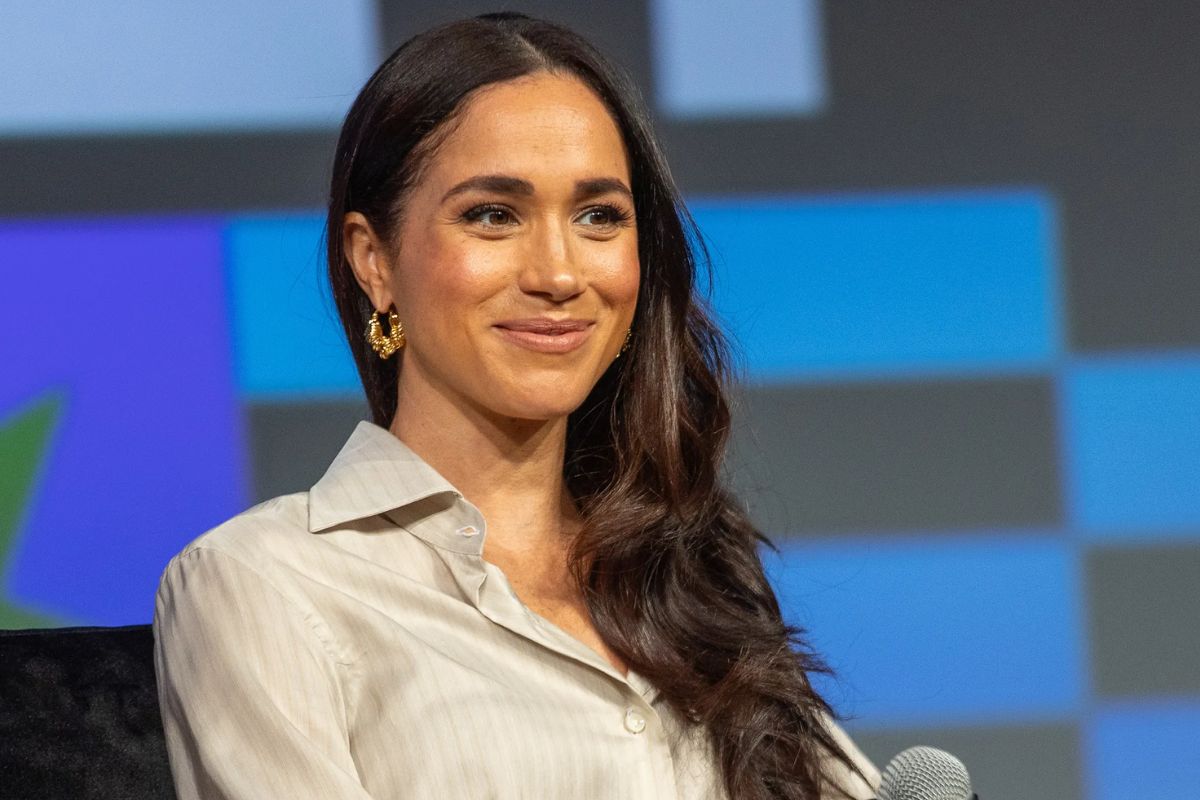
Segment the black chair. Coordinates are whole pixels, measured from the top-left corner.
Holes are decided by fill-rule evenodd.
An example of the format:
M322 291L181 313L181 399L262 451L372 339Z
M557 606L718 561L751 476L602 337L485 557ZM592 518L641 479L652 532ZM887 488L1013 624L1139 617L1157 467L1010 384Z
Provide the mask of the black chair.
M4 800L174 800L175 796L167 759L153 667L153 638L150 624L119 627L86 627L0 631L0 797Z

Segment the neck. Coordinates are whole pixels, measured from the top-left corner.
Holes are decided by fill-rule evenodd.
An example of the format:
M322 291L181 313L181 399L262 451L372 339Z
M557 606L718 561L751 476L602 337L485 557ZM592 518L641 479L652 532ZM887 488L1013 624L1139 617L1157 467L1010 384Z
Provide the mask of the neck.
M464 401L453 403L425 383L400 381L397 411L389 430L459 490L482 513L487 525L484 557L497 562L509 557L528 560L561 552L566 531L577 518L563 479L567 417L544 420L527 420L501 417Z

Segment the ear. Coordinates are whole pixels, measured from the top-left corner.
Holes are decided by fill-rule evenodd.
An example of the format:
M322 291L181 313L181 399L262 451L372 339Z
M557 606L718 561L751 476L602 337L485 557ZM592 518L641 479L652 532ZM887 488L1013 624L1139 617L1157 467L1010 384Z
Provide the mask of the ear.
M343 250L359 285L378 311L386 311L393 303L390 282L392 266L385 243L376 233L365 216L358 211L345 214L342 230Z

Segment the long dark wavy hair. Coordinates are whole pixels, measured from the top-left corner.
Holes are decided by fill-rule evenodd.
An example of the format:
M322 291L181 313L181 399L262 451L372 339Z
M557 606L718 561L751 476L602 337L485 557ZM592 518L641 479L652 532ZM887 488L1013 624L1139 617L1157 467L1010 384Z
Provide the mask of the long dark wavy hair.
M726 390L730 373L726 343L696 290L696 271L709 265L698 231L683 205L631 82L580 36L560 26L511 12L456 21L408 40L379 67L358 96L345 120L335 156L326 231L329 273L333 294L376 423L387 428L397 410L398 359L380 360L365 341L364 329L373 307L352 276L340 236L345 213L361 211L384 240L392 242L407 193L466 101L481 87L543 70L576 77L602 98L622 134L631 164L641 275L631 343L569 419L564 476L583 517L584 528L573 543L570 562L600 636L630 666L650 680L679 715L707 727L729 796L737 800L815 800L834 783L827 770L834 760L855 768L821 720L831 711L807 677L826 668L803 641L803 630L786 624L756 549L769 541L755 529L721 480L720 470L731 422Z

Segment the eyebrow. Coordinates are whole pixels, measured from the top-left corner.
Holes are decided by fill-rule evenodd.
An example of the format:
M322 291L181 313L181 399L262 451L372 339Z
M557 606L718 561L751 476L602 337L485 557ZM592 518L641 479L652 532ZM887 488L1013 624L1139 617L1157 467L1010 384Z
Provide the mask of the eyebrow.
M502 194L518 196L531 196L535 193L533 184L527 180L502 174L490 174L473 176L453 186L442 198L442 204L460 194L473 190L491 191ZM575 185L575 195L577 199L584 199L612 192L621 194L633 203L633 194L624 182L616 178L604 177L579 180Z
M576 197L581 199L593 197L609 193L617 193L623 195L631 204L634 200L631 190L619 179L606 177L602 178L587 179L576 182Z

